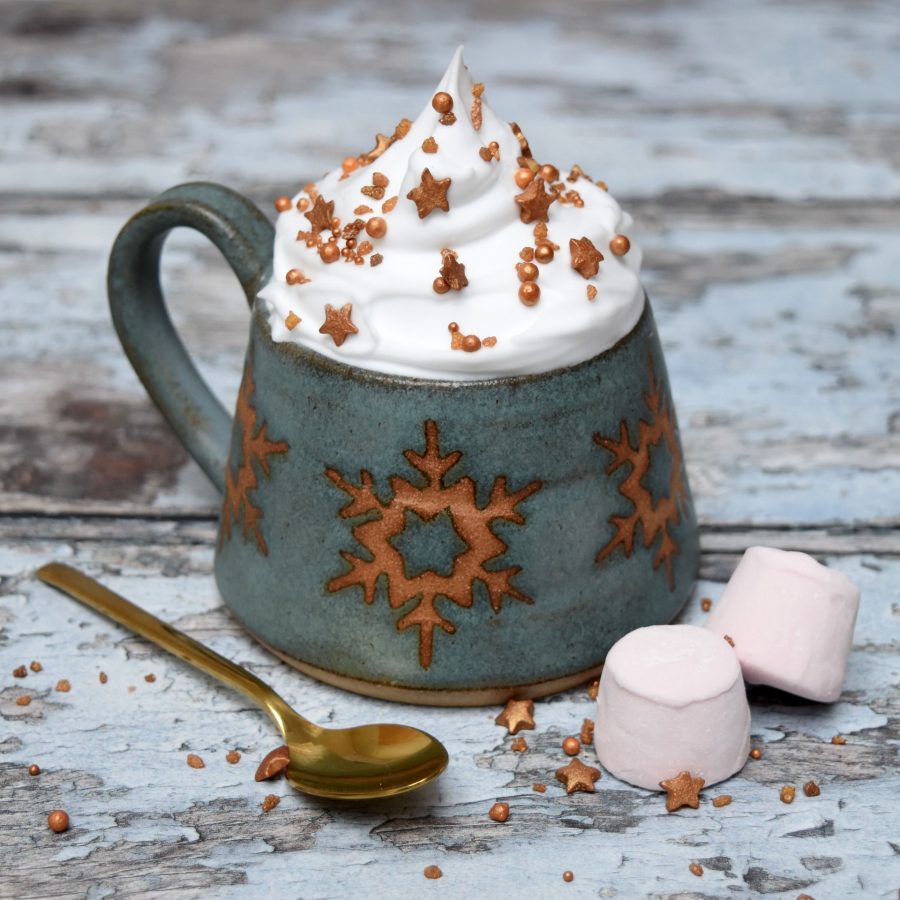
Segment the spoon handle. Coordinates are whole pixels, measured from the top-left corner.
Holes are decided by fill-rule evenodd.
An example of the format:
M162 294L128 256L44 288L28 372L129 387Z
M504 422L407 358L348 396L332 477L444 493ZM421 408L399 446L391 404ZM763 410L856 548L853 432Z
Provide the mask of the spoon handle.
M80 571L62 563L49 563L36 572L38 578L124 626L227 685L241 692L268 712L284 735L286 718L298 716L274 690L254 675L114 592ZM317 727L309 723L310 730L315 731Z

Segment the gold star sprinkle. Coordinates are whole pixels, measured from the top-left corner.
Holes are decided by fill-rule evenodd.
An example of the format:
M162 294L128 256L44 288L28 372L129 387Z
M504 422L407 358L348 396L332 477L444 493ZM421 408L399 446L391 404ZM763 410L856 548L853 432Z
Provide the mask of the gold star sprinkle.
M456 252L445 247L441 252L443 263L440 269L440 274L443 278L446 284L453 290L458 291L467 286L469 282L465 274L465 266L458 261L458 256Z
M699 808L699 793L706 782L701 778L695 778L687 771L683 771L675 777L660 782L660 787L667 792L666 806L667 812L672 812L684 806L688 806L694 809Z
M555 195L547 194L544 189L544 181L539 179L534 179L521 194L516 195L515 200L520 206L520 218L522 222L527 224L536 221L546 222L548 218L548 211L552 202L556 199Z
M358 329L351 320L352 303L343 304L341 309L337 310L328 303L325 307L326 320L319 329L320 333L330 335L336 346L341 346L349 335L358 333Z
M584 764L577 757L567 765L556 770L555 774L558 781L564 783L567 795L577 791L595 793L594 783L602 776L599 769Z
M586 236L579 239L570 238L569 245L572 267L586 279L595 276L599 270L599 263L604 259L603 255Z
M314 236L327 229L331 229L334 212L334 202L330 201L326 202L320 194L316 199L312 209L304 214L310 223Z
M522 700L510 699L506 704L503 710L495 719L495 724L506 727L509 733L514 735L524 729L534 729L535 725L533 716L534 704L532 700Z
M409 192L406 197L416 204L419 217L424 218L436 209L440 209L445 212L449 212L449 205L447 193L451 184L451 178L436 180L432 175L429 169L425 168L422 173L420 185Z

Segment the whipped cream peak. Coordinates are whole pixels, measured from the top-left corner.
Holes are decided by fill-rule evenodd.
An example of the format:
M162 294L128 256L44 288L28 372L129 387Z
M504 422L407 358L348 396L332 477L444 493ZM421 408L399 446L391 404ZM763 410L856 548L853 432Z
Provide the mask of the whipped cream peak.
M279 198L272 278L262 291L275 341L292 341L347 364L391 374L447 380L476 380L546 371L580 362L612 346L635 326L645 301L639 279L640 251L628 237L632 222L606 190L575 167L565 179L553 165L538 165L517 125L502 120L488 104L484 87L471 78L459 47L435 91L415 121L403 119L390 136L379 134L371 151L344 160L343 164L290 198ZM343 310L353 328L337 343L325 313L327 308Z

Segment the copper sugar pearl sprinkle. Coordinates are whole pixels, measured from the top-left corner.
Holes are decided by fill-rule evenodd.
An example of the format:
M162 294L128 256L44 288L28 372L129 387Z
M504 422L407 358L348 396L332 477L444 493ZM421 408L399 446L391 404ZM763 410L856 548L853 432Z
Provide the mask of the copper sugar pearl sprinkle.
M445 114L451 111L453 107L453 98L449 93L441 91L436 93L432 99L432 106L434 110L442 114Z
M68 830L70 826L70 820L68 814L63 810L54 810L49 813L47 820L48 826L54 833L62 833Z
M285 194L277 198L274 202L275 209L280 213L290 210L293 204L291 198Z

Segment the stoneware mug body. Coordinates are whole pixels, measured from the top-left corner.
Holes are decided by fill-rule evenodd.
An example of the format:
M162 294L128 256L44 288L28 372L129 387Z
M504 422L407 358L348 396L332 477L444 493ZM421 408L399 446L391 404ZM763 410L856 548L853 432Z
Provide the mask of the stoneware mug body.
M181 440L223 494L214 570L225 603L253 635L284 659L316 678L372 696L439 705L472 705L549 693L595 677L611 644L635 627L671 621L693 588L699 556L697 529L662 352L648 301L635 328L613 348L583 363L537 375L473 382L430 380L388 375L338 363L294 344L273 342L259 290L270 276L274 230L257 208L235 192L210 184L188 184L164 193L127 223L112 250L108 291L116 330L137 373ZM158 264L162 240L174 226L193 226L218 245L240 280L251 306L250 339L234 418L229 417L199 376L171 325L159 286Z

